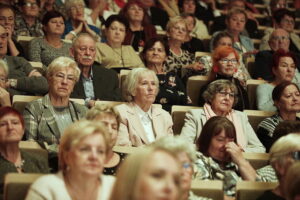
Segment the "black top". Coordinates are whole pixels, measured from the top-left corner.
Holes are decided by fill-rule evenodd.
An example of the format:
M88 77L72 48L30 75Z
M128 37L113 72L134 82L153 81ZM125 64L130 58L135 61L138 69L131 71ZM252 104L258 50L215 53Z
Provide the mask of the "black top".
M138 51L139 53L139 47L143 47L144 46L145 36L145 32L143 31L132 31L133 33L133 40L131 45L137 53Z
M114 152L116 153L120 156L120 160L118 164L116 166L108 168L104 168L103 173L103 174L108 175L113 175L115 176L117 171L121 164L125 159L127 155L123 153L118 152Z
M238 100L238 101L234 107L232 108L236 110L242 111L249 108L249 101L247 92L241 84L239 80L233 77L227 77L223 75L217 74L215 80L224 79L229 80L234 83L237 88L238 92L237 96ZM200 95L198 103L199 106L203 106L205 102L202 96L202 95L207 88L210 82L201 88L200 89Z
M259 200L285 200L285 199L277 195L270 190L265 191L259 198L256 199Z
M195 52L200 51L205 51L204 46L201 40L197 38L193 37L191 37L193 38L189 41L182 44L182 49L186 50L193 54L195 54Z

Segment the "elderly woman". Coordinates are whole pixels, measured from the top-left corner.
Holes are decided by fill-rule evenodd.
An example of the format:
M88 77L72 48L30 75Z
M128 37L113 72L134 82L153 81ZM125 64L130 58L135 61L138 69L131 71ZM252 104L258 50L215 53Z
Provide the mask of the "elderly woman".
M170 20L167 25L167 31L168 41L170 48L170 53L167 59L165 64L165 68L166 72L173 71L178 74L179 78L180 77L184 76L187 72L189 75L199 75L203 73L203 66L200 64L194 61L194 54L189 53L187 50L183 50L182 48L182 44L184 43L188 33L188 29L186 21L184 18L178 16L171 19Z
M115 146L118 134L118 131L120 123L119 114L111 107L107 105L103 104L97 104L91 109L87 112L86 119L95 122L99 122L103 123L108 130L109 133L111 137L105 163L104 164L104 169L103 173L107 175L116 175L117 170L119 167L121 163L125 158L126 155L124 153L116 152L113 151L113 147Z
M100 29L87 23L84 17L84 9L85 5L83 0L69 0L67 1L66 2L66 9L68 14L70 18L65 24L65 30L63 35L61 36L64 38L70 40L74 39L78 34L82 32L86 32L93 36L94 36L97 41L101 40L100 34L101 35Z
M9 93L6 89L7 85L6 86L8 74L8 67L6 63L2 60L0 60L0 107L5 106L11 106L10 94Z
M26 136L28 140L35 140L45 145L50 152L57 152L57 147L60 142L60 138L65 129L66 128L75 121L85 116L86 110L84 106L71 101L69 98L75 84L79 78L80 71L75 61L66 57L59 57L52 61L52 62L47 69L46 75L49 86L49 93L42 98L29 103L24 110L24 115L26 131Z
M14 109L10 107L1 107L0 110L0 199L2 199L4 178L7 173L48 173L48 161L44 158L35 154L31 154L19 148L19 143L22 139L24 134L24 129L25 129L23 117L19 112Z
M162 148L172 152L175 154L182 167L181 186L182 197L181 200L210 200L207 198L203 197L199 197L192 192L191 189L192 180L194 173L194 163L196 159L196 152L194 147L188 144L188 143L178 136L173 137L171 136L167 136L160 139L153 143L153 146L157 148Z
M128 103L123 104L116 106L116 110L120 113L121 122L120 123L119 134L117 140L117 145L135 146L139 146L152 143L157 139L165 135L173 134L172 126L173 124L170 114L157 106L153 105L157 95L159 85L157 77L154 71L144 68L135 68L128 74L124 83L123 94L125 99Z
M270 163L274 169L278 178L279 182L279 185L275 188L273 190L269 190L265 192L262 196L258 198L259 200L268 199L284 199L284 184L286 175L289 168L292 164L300 160L299 154L300 150L300 135L298 134L289 134L286 136L284 136L277 140L273 145L270 150Z
M295 120L300 121L300 120L296 115L300 110L300 91L297 85L288 81L285 81L275 87L272 93L272 98L275 106L277 107L278 111L276 114L263 120L258 126L257 133L258 137L263 144L266 148L267 152L268 152L274 141L274 131L279 123L284 120L295 121Z
M235 196L235 186L238 180L254 181L260 179L256 172L249 162L245 160L242 153L242 149L238 141L238 135L239 133L232 122L225 117L219 116L214 116L206 122L196 143L199 153L197 156L196 164L197 168L196 179L205 180L222 180L224 185L223 186L225 196Z
M143 67L144 65L140 58L136 53L131 45L122 45L125 39L126 31L128 28L128 22L124 18L119 15L111 15L105 22L105 29L106 43L97 43L96 48L96 59L100 64L102 66L108 68L130 68Z
M114 186L110 200L142 200L147 199L152 200L157 199L180 200L181 184L180 178L181 174L181 166L173 152L171 152L163 148L148 148L141 148L133 154L128 156L118 172L116 182Z
M156 32L155 27L151 24L149 22L149 18L145 9L143 5L140 1L136 0L132 0L125 4L124 8L122 9L120 13L129 23L129 28L127 29L125 38L124 43L126 45L131 45L134 49L135 51L140 52L143 48L146 41L151 38L156 36Z
M249 108L249 104L248 95L246 91L241 83L238 79L234 77L234 75L237 71L239 62L239 56L237 52L231 47L225 46L220 46L214 50L212 57L213 61L213 66L208 79L209 83L206 85L201 88L200 90L200 94L201 94L205 91L208 86L208 84L211 82L215 80L220 80L222 79L227 80L233 83L237 89L237 102L234 107L234 109L241 111L245 109ZM198 102L201 107L205 102L204 99L200 97Z
M162 104L164 110L171 112L172 105L186 105L189 101L186 91L185 87L181 80L175 73L171 71L169 72L165 72L164 65L166 59L169 54L169 47L165 40L161 38L152 38L146 42L145 46L141 54L147 68L155 72L159 81L159 91L156 97L155 103Z
M222 80L217 80L208 85L207 89L203 94L206 103L204 104L203 108L189 110L186 114L185 118L185 122L181 132L182 137L186 138L190 143L195 143L201 134L202 133L202 129L205 124L211 117L216 116L223 116L229 119L233 123L237 133L237 143L244 151L249 152L265 152L265 149L257 137L256 134L251 126L245 113L232 109L237 102L237 89L235 85L230 81L220 79Z
M59 163L60 171L56 174L54 174L43 176L36 180L31 186L27 195L26 200L56 200L60 199L69 200L81 199L98 200L108 200L110 195L115 178L111 176L102 175L103 167L108 151L110 140L109 134L103 126L89 121L83 120L76 122L66 129L61 139L59 151Z
M260 84L257 88L256 92L256 96L257 108L260 110L271 111L275 112L276 108L272 99L272 92L275 87L279 84L284 81L291 81L294 79L295 75L296 65L297 59L293 53L289 52L285 52L284 50L280 49L278 51L273 54L272 62L272 66L271 66L273 74L274 74L274 81L263 84Z
M42 62L43 66L48 66L54 59L60 56L70 56L70 52L71 43L64 42L61 38L64 32L65 26L64 19L62 14L56 11L50 11L45 14L42 21L44 34L45 34L43 38L36 38L30 41L29 48L29 61Z
M300 197L300 190L299 192L300 184L300 172L299 174L300 168L300 162L296 162L290 167L286 175L286 177L284 183L284 187L285 199L288 200L298 200ZM298 157L299 159L299 156Z

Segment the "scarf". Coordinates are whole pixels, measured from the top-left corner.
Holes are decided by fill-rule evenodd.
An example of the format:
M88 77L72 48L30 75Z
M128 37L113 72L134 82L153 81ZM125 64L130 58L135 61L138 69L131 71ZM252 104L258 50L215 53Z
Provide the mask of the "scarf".
M226 116L226 118L230 120L234 125L236 132L237 141L238 145L239 145L244 149L246 148L247 144L247 142L243 128L241 124L241 122L236 113L235 110L232 109ZM208 120L212 117L217 116L213 110L212 109L210 104L205 103L203 107L206 118Z

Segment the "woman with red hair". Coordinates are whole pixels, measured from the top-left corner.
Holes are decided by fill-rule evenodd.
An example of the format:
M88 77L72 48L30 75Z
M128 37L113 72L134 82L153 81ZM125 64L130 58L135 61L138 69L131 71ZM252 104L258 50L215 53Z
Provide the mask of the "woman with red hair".
M212 69L209 75L209 83L215 80L223 79L228 80L234 84L237 88L237 94L238 100L235 106L234 105L234 109L242 111L243 110L249 108L249 102L247 93L243 86L241 84L239 80L233 76L236 71L237 73L239 62L239 55L235 50L234 48L227 46L218 46L214 51L212 55L213 65ZM199 102L198 102L200 106L203 106L205 100L201 97L199 97ZM204 85L200 90L200 94L204 94L203 93L206 89L208 85L208 83L205 87Z
M272 92L274 88L282 82L285 81L293 81L295 77L296 68L297 60L294 54L290 52L287 52L282 49L278 49L273 55L271 68L273 73L274 77L273 81L263 84L259 85L257 88L256 92L256 96L257 108L260 110L270 111L274 112L277 110L272 99Z
M136 51L140 52L143 48L145 41L146 41L153 37L157 36L155 28L152 24L149 23L149 18L145 9L143 5L140 1L136 0L132 0L125 4L124 8L121 10L120 14L128 20L129 24L129 28L127 29L125 39L123 43L125 45L132 45L135 50Z
M3 189L4 176L8 173L48 173L48 161L44 158L37 155L33 155L19 148L19 143L22 139L24 134L24 120L21 114L16 110L10 107L6 106L0 108L0 199L2 199Z

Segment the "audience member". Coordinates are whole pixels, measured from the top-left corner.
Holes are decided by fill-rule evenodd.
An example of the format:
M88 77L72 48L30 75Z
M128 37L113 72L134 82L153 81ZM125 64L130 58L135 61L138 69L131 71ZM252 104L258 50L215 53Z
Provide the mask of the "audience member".
M42 30L42 25L39 19L40 4L40 0L19 0L18 2L20 10L20 11L21 12L16 15L15 26L15 35L18 36L24 36L39 37L44 35L43 31Z
M101 0L88 0L90 1L85 1L87 6L87 7L84 8L84 12L87 23L101 29L102 22L104 13L107 6L107 1Z
M48 173L49 169L48 166L48 162L45 158L40 155L27 152L19 148L19 143L22 139L24 132L25 127L24 124L24 120L21 114L16 110L10 107L1 107L0 110L0 199L2 199L3 191L4 178L7 173Z
M164 64L169 53L169 47L167 43L164 39L160 38L152 38L146 42L145 46L141 54L147 68L155 72L159 81L159 91L156 97L155 103L161 104L166 111L171 112L172 105L186 105L190 101L186 93L186 89L180 78L173 72L165 72Z
M200 90L200 94L204 94L203 93L211 82L215 80L219 80L224 79L229 81L233 83L237 89L237 101L233 108L237 110L242 111L245 109L249 108L249 102L247 93L240 81L236 78L235 79L234 75L237 71L239 63L239 56L237 52L232 47L224 46L219 46L219 47L215 49L212 55L213 62L213 66L208 76L208 84L204 85ZM199 98L198 105L203 106L205 102L205 100L202 95Z
M113 176L102 175L103 168L108 151L110 140L108 132L104 129L103 125L97 124L86 120L82 120L74 123L64 131L60 142L59 153L59 166L60 170L57 174L45 175L36 180L31 186L26 197L26 200L42 200L62 199L66 200L77 199L85 199L94 200L99 199L104 200L108 200L115 180Z
M201 20L208 26L210 21L213 21L215 18L216 17L220 16L221 14L220 10L218 10L217 5L217 1L215 0L198 0L197 3L195 16L200 20Z
M70 100L69 98L75 84L79 78L80 71L77 66L76 62L69 58L65 57L58 57L48 66L46 75L49 86L49 93L42 98L38 99L27 104L24 111L25 127L27 140L33 140L43 144L49 152L51 157L55 157L58 150L58 145L65 129L75 121L85 116L86 112L86 108Z
M299 174L300 168L300 162L296 162L290 167L286 175L284 182L284 195L286 200L299 200L300 198L300 194L299 190L300 186L300 172ZM299 155L299 151L298 151L295 159L298 160L300 160Z
M104 34L105 32L106 43L96 43L96 61L100 63L102 67L109 68L130 68L143 67L144 65L139 57L131 45L122 45L125 39L126 31L129 27L128 26L128 22L124 18L119 15L111 15L105 22L105 29Z
M61 13L65 19L67 18L67 14L65 6L66 5L58 2L61 0L41 0L41 4L40 19L42 19L44 17L45 13L52 11L56 11Z
M84 15L84 9L85 5L83 0L70 0L66 1L66 10L69 17L69 19L65 24L65 29L64 33L62 37L66 39L71 40L75 38L78 34L84 32L88 33L93 36L96 40L96 41L100 41L101 39L101 33L100 29L87 23L87 22Z
M197 109L192 109L188 111L185 116L184 125L181 131L181 136L187 140L191 144L195 143L204 131L203 132L203 127L210 118L214 116L222 116L227 118L233 123L237 133L237 143L243 151L248 152L265 152L265 149L257 137L256 134L251 126L245 113L232 109L237 102L237 89L234 83L233 83L228 80L219 79L209 84L206 90L203 94L203 97L206 103L204 104L203 108Z
M82 33L73 41L73 45L71 49L71 53L77 63L79 68L81 72L79 80L75 86L73 91L71 95L72 98L78 98L85 99L87 107L91 107L95 105L95 100L101 100L118 101L121 99L120 94L118 78L116 72L110 69L107 69L101 66L95 61L96 51L96 41L92 36L87 33Z
M11 106L11 101L9 92L6 89L7 86L6 85L8 74L9 73L7 64L2 60L0 60L0 107L9 106Z
M299 156L300 146L300 135L298 134L289 134L286 136L284 136L277 140L272 146L270 150L270 163L274 169L276 173L279 183L279 184L275 189L266 191L265 193L258 198L258 200L271 199L281 199L281 200L285 199L284 194L284 183L287 173L288 170L293 163L300 160Z
M258 137L263 144L266 148L267 152L268 152L274 141L273 135L274 131L279 123L284 120L295 121L295 120L300 121L300 120L296 115L300 110L300 92L298 87L296 84L286 81L284 81L278 85L273 89L272 96L273 101L278 111L276 114L263 120L258 126L257 133Z
M48 92L48 86L47 81L37 70L33 69L31 65L22 57L10 56L7 55L8 34L5 29L1 24L0 26L0 59L7 63L9 70L8 79L6 83L7 89L11 95L20 94L37 94L42 95Z
M120 11L121 16L123 16L129 23L129 28L127 29L125 39L123 44L126 45L131 45L134 49L135 51L140 52L144 46L145 42L151 38L156 36L156 31L154 26L149 22L149 18L146 10L140 0L132 0L125 4L124 8Z
M152 143L157 139L168 134L172 135L173 133L172 127L173 123L170 114L157 106L153 105L157 95L159 85L157 77L154 71L144 68L134 68L127 76L124 83L123 94L124 98L128 103L123 104L116 106L116 110L120 113L121 122L120 123L119 133L117 141L117 145L135 146L139 146Z
M29 48L29 61L41 62L46 67L56 58L62 56L66 56L66 57L70 56L70 50L71 44L63 41L61 38L65 28L64 18L63 18L62 14L56 11L50 11L45 14L42 21L44 34L44 38L36 38L30 41Z
M116 181L111 194L110 200L115 200L119 199L126 200L157 199L180 200L181 191L181 167L175 155L171 152L163 148L146 148L141 148L133 154L128 156L118 172Z
M293 80L295 76L296 62L296 58L293 53L287 52L286 52L282 49L280 49L274 53L273 56L272 68L272 72L274 76L274 80L270 82L262 84L260 84L257 88L256 92L256 96L257 108L260 110L271 111L275 112L276 108L272 99L272 92L275 87L279 84L284 81L291 81Z
M235 188L237 181L241 180L250 181L255 181L260 179L256 172L249 162L243 157L242 149L238 141L238 131L233 123L225 117L219 116L214 116L206 122L196 143L198 152L197 156L196 165L197 173L196 171L195 179L206 180L219 180L223 181L224 199L227 197L233 197L235 194Z
M104 168L103 173L107 175L116 175L116 173L122 161L123 162L124 161L126 154L114 151L113 152L113 147L115 146L117 139L120 122L119 114L111 107L105 104L97 104L87 112L86 119L94 122L98 122L103 123L103 124L107 129L111 137L105 163L104 164Z
M178 9L177 2L175 0L171 0L167 1L163 0L158 0L158 1L163 9L166 11L169 16L169 18L172 18L176 16L179 16L180 14L179 7Z

